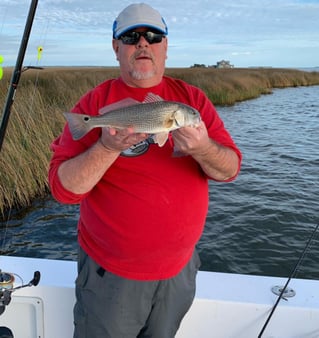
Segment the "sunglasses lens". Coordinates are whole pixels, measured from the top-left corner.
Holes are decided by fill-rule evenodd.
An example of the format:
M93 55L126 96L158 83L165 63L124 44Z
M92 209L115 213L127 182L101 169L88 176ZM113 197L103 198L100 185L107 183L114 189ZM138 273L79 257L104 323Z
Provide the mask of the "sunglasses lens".
M119 37L120 40L122 40L123 44L131 45L135 45L139 41L141 36L143 36L149 44L157 43L161 42L164 35L159 33L155 33L151 31L143 32L129 31L131 32L127 32Z
M132 45L136 44L139 40L140 38L140 34L137 32L131 31L126 33L121 36L120 37L120 38L124 44Z
M147 31L149 32L145 32L143 36L144 36L148 43L152 44L154 43L158 43L162 41L163 35L164 34L153 33L155 32Z

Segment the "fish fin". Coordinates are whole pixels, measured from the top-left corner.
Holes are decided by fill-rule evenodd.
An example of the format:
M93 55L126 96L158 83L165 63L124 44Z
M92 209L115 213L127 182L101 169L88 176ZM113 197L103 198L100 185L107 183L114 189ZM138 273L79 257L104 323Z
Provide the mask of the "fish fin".
M184 126L185 120L184 116L181 112L177 110L177 111L172 112L172 114L168 117L165 120L163 124L164 127L170 129L174 124L174 123L179 127L180 127Z
M117 102L108 105L99 109L99 115L103 115L113 110L119 109L142 103L148 103L162 101L164 100L159 96L150 92L146 96L143 102L140 102L132 98L126 98Z
M132 98L126 98L124 99L119 101L108 105L104 107L103 107L99 110L99 114L102 115L103 115L113 110L119 109L127 107L138 104L142 103Z
M163 123L163 127L168 128L166 129L171 129L175 121L175 119L173 118L170 118L166 119Z
M174 119L177 125L180 127L184 126L185 122L185 118L184 114L183 114L179 111L175 111L174 114Z
M73 113L69 112L65 112L64 115L67 120L70 131L74 140L77 140L81 138L92 129L92 127L90 123L90 116L88 115Z
M146 96L143 102L144 103L149 103L161 101L165 101L161 97L153 93L149 92Z
M166 132L161 132L163 133L158 133L153 135L152 137L154 141L154 143L158 144L159 147L162 147L166 142L168 138L168 133Z

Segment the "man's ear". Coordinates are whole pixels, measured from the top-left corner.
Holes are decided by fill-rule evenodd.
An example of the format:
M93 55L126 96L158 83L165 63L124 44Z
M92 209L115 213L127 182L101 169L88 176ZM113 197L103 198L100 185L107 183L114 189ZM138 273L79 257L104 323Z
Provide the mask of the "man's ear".
M112 42L112 46L114 51L116 55L117 61L118 59L119 43L119 41L115 39L113 39Z
M165 59L169 58L168 57L167 53L168 51L168 40L166 36L165 41L165 52L166 54Z

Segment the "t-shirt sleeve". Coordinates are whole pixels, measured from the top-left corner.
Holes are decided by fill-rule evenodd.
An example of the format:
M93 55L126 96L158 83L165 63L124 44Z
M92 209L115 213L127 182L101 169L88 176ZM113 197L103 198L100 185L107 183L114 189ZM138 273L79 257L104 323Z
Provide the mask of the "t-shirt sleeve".
M65 124L63 131L60 136L53 141L50 148L53 153L50 162L48 176L49 185L53 196L55 199L62 203L75 204L80 203L82 199L86 197L89 192L85 194L75 194L72 192L67 190L62 184L59 178L58 171L59 166L64 162L86 151L92 144L96 142L100 134L100 130L98 128L93 130L82 138L81 140L73 141L71 133L67 124ZM94 95L94 91L90 92L80 99L78 103L70 110L75 113L95 115L99 112Z

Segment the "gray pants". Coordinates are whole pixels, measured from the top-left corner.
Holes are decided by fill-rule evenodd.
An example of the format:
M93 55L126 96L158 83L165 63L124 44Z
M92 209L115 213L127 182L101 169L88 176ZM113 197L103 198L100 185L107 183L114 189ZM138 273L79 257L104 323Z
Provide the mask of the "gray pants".
M157 281L139 281L122 278L100 268L84 251L80 248L78 263L79 274L76 283L76 293L77 301L74 308L74 319L75 325L74 338L144 338L148 337L155 338L173 338L177 331L184 316L189 309L193 301L195 293L195 281L200 262L196 251L187 266L176 276L170 279Z

